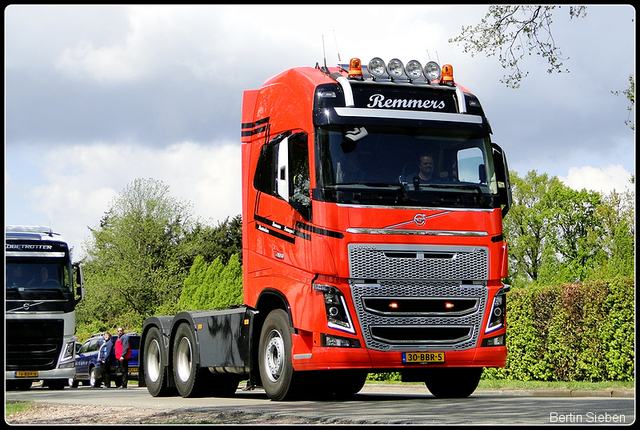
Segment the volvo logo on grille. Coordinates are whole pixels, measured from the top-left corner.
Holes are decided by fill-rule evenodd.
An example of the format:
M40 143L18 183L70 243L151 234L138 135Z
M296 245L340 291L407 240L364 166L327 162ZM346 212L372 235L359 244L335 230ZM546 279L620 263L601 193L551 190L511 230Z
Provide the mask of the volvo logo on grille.
M426 220L426 215L424 214L416 214L414 217L414 221L417 226L422 226L425 224Z

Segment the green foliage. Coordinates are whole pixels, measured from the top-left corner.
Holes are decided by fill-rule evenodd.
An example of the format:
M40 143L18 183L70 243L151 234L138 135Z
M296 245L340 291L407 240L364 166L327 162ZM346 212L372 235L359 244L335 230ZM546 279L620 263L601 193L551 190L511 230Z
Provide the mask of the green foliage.
M510 379L526 381L634 381L634 284L632 280L619 278L610 282L599 282L575 283L551 287L533 287L525 289L516 289L509 294L507 302L507 341L508 355L506 367L499 369L487 369L482 377L489 379Z
M77 309L77 321L80 326L90 326L96 320L111 328L121 325L132 331L139 331L146 317L176 308L182 291L183 285L196 256L202 255L206 262L219 258L219 264L231 263L231 267L222 275L230 278L232 270L239 270L240 264L238 256L232 261L234 252L241 251L241 216L226 221L213 228L199 222L192 222L191 206L170 196L169 187L153 179L137 179L126 187L122 194L116 197L98 226L92 230L92 238L85 246L87 257L84 262L86 294ZM225 297L215 299L220 302L234 300L224 288L228 288L228 281L221 282Z
M243 299L242 268L237 254L233 254L226 265L222 264L221 256L217 258L212 262L207 264L203 256L196 257L188 278L184 282L184 287L178 302L174 305L167 304L161 311L166 314L174 314L181 311L190 310L203 310L217 308L224 308L234 305L241 304Z
M522 179L516 172L511 172L513 206L504 221L504 233L508 243L510 268L509 281L515 286L523 286L532 283L542 285L559 285L566 282L608 279L620 276L634 277L635 255L634 251L635 237L634 209L635 203L634 193L630 191L620 194L615 191L608 195L586 190L576 191L562 184L557 178L531 171Z

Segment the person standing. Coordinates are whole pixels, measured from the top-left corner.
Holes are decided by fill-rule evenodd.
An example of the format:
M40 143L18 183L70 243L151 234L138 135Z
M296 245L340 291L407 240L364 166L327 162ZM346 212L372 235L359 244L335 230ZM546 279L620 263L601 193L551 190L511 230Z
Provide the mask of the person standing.
M104 332L104 341L100 348L98 356L98 360L102 369L102 379L104 383L104 388L110 388L111 374L111 365L110 367L111 362L113 349L114 345L112 335L108 332Z
M115 345L115 355L118 362L119 371L118 373L122 372L122 383L121 388L126 389L128 382L128 365L129 359L131 355L131 350L130 346L129 337L124 331L122 327L117 328L118 339Z

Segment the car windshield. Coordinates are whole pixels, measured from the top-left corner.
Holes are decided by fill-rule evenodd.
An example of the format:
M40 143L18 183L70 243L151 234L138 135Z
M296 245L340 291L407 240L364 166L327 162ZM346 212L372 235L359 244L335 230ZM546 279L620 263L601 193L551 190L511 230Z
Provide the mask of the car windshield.
M497 193L497 185L491 155L490 139L486 136L451 130L439 130L403 127L360 126L344 126L319 127L316 134L317 182L326 200L339 203L433 205L476 207L491 206L491 196ZM469 200L464 195L473 196Z

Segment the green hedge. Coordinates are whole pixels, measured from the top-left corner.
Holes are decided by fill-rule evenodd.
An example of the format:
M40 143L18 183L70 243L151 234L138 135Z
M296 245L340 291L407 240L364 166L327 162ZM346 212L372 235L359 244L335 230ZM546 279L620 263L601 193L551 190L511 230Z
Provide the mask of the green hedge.
M508 379L528 381L633 381L634 369L634 296L635 288L632 280L615 280L609 282L599 281L569 284L551 287L533 287L513 290L508 294L507 307L507 339L508 355L506 368L485 369L484 379Z

